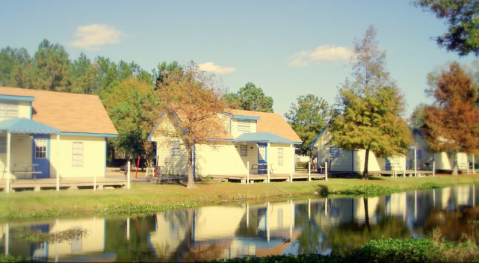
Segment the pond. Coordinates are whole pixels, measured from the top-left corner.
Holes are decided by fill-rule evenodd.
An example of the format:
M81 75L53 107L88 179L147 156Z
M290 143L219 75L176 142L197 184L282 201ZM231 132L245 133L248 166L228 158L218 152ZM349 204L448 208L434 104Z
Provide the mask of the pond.
M66 262L71 261L109 262L156 261L160 262L206 260L251 256L311 253L329 254L333 251L343 253L372 239L385 238L417 238L426 237L434 229L439 228L444 237L450 240L458 241L474 233L475 220L479 218L479 206L477 206L477 193L478 185L466 185L441 189L400 193L380 197L366 198L321 198L252 204L213 206L163 212L144 216L105 218L98 216L90 218L46 219L27 222L23 221L12 221L0 226L0 253L28 257L36 261Z

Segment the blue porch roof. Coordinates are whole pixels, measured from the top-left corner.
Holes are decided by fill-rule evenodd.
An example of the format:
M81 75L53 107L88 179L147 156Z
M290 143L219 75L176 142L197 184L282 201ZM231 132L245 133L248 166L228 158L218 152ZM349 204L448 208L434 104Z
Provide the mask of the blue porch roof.
M0 121L0 133L4 133L8 132L12 133L29 134L59 134L60 130L38 122L25 118L14 118L11 119Z
M291 144L295 144L294 142L290 140L280 136L267 132L259 132L255 133L244 133L236 138L235 137L234 142L239 142L258 143L276 143Z

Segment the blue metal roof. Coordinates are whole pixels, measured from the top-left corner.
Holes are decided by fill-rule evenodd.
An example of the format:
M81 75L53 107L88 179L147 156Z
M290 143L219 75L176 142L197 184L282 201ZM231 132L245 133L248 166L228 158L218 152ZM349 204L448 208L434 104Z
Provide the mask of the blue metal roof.
M244 142L275 143L294 144L294 142L290 140L280 136L267 132L259 132L255 133L244 133L238 137L234 139L234 142Z
M38 122L25 118L13 118L6 120L0 121L0 132L3 133L8 132L12 133L31 134L59 134L60 130Z

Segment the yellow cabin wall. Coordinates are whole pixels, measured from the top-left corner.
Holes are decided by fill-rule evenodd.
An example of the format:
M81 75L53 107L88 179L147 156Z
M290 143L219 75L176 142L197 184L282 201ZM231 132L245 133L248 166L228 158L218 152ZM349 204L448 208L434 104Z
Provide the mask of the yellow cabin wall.
M204 241L209 240L212 238L219 238L223 237L225 238L235 236L235 233L239 226L242 219L247 209L239 207L203 207L195 210L195 233L194 231L195 241Z
M11 166L12 164L11 172L19 170L23 170L23 168L17 167L16 168L15 164L32 164L32 140L31 136L23 134L11 134ZM0 153L0 165L1 179L8 178L6 163L7 161L7 153ZM12 173L10 178L16 179L16 176ZM25 178L25 175L19 175L19 178ZM1 134L5 136L6 139L7 134Z
M24 118L31 119L31 110L30 102L28 101L20 101L4 100L0 100L0 102L17 102L18 104L18 118ZM10 119L12 118L8 118L0 117L0 121L7 120L5 119Z
M105 177L106 157L106 143L104 137L82 136L72 136L60 135L60 140L57 144L56 134L50 137L50 177L55 177L58 169L61 178L70 177ZM83 142L83 166L79 167L75 167L72 165L73 153L73 142Z
M257 144L253 143L247 143L243 144L237 144L235 145L237 153L237 154L241 159L245 168L246 167L249 161L249 165L250 173L257 173L257 166L253 166L256 168L252 170L253 164L257 164L258 162L258 148ZM240 156L240 150L241 145L246 145L247 147L247 156ZM243 172L246 173L246 170Z
M195 162L196 174L201 176L216 175L243 175L247 173L246 164L242 159L239 152L239 145L236 149L234 144L220 144L215 146L207 145L195 145ZM247 152L253 154L249 147Z
M328 170L333 171L346 171L363 172L364 170L365 156L366 150L358 150L354 151L339 149L339 158L330 158L330 149L331 145L329 143L331 139L331 134L327 131L321 136L313 146L317 148L318 154L318 158L317 162L322 166L328 160ZM378 157L372 152L370 150L368 161L368 171L374 172L375 171L386 171L386 158ZM391 163L391 170L397 169L397 171L404 170L406 159L405 155L390 157Z
M294 172L294 148L289 144L270 144L267 150L267 161L271 166L275 174L289 174ZM281 166L278 165L278 152L281 147L283 150L283 165Z
M231 132L230 132L234 138L236 138L246 132L240 131L238 131L238 119L234 118L232 118L231 121ZM256 120L252 120L240 119L241 120L248 121L250 124L250 133L255 132L257 132L257 122Z
M67 220L59 219L50 230L51 234L72 229L80 229L87 230L87 234L83 236L77 241L73 240L66 242L50 244L48 256L50 260L54 260L57 257L68 256L72 254L99 252L103 252L104 248L105 232L105 219L101 218L91 218L87 219ZM72 242L81 242L81 251L72 251Z

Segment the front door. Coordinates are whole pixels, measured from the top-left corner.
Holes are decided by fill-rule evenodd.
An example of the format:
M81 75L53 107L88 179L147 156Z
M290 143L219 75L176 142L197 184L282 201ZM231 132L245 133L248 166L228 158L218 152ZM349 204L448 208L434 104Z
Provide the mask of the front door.
M50 135L33 135L32 150L32 164L37 165L32 168L37 172L41 172L41 174L36 174L36 178L50 178L50 159L49 161L50 153Z
M266 144L258 144L258 174L267 174L266 153L267 155L266 148Z

